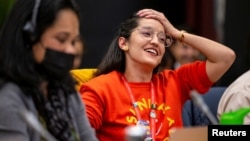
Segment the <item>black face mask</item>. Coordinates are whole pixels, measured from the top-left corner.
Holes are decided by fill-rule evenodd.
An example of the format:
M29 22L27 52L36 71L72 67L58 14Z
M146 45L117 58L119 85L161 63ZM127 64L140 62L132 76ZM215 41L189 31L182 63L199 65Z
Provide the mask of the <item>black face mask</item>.
M40 65L39 65L42 70L40 70L43 74L47 75L48 79L52 79L61 80L66 77L68 76L69 72L73 67L73 66L75 55L71 54L69 54L62 52L54 50L47 48L46 47L46 51L44 59Z

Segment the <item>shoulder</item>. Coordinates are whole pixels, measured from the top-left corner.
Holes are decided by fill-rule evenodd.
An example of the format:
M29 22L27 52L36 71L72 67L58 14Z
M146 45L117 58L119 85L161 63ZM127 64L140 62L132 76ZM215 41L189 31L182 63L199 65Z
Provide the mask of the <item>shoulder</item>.
M181 66L177 69L178 71L183 70L188 70L192 69L192 71L197 72L201 71L205 71L206 67L206 61L196 61L192 63L185 64Z
M207 73L206 68L206 61L195 61L195 62L187 64L182 65L181 67L176 70L176 72L177 76L181 82L182 88L186 87L188 91L192 89L196 89L198 92L202 94L208 91L209 89L213 84L210 80Z
M105 74L103 74L99 76L93 78L86 83L84 83L84 85L87 84L85 85L96 84L110 84L115 83L120 80L121 76L120 78L121 74L120 73L116 71L112 71L112 72Z
M26 105L30 102L28 102L30 98L22 92L22 91L19 87L19 86L13 83L6 83L2 88L1 86L0 93L0 104L1 108L6 108L6 106L15 106L13 107L18 106L15 108L21 108L21 107Z
M95 90L93 89L97 90L101 90L101 91L105 89L109 89L113 87L113 88L115 87L119 87L119 85L122 85L121 76L121 74L120 73L116 71L113 71L107 74L104 74L93 78L87 82L82 84L80 88L80 93L84 88L84 90L88 90L90 89Z
M250 76L250 70L244 73L240 76L233 82L229 85L224 94L225 95L230 94L230 95L242 93L242 94L247 93L249 93L250 91L250 80L249 82ZM249 96L250 98L250 94L248 94Z
M5 98L7 101L8 97L10 100L13 99L22 99L20 98L24 95L23 94L20 88L16 84L12 83L7 83L3 85L0 89L0 99L2 102Z
M156 74L155 76L159 77L164 76L171 76L176 74L176 71L174 70L168 69L166 69Z
M0 109L1 113L8 115L12 115L13 117L22 110L27 109L27 104L28 106L30 102L28 97L25 95L24 94L18 86L13 83L6 83L2 88L1 86L0 93Z
M218 108L217 111L218 116L219 116L223 113L229 111L233 111L243 107L249 107L250 95L250 82L247 82L247 84L240 83L243 85L238 85L234 83L236 85L232 85L226 89L221 98L219 102Z
M27 107L26 103L30 104L30 99L23 94L23 93L19 87L13 83L7 83L2 87L0 89L0 112L1 110L0 120L1 128L6 130L10 134L6 134L3 136L1 136L5 133L1 132L0 139L1 140L4 136L6 137L10 137L14 139L29 140L29 139L33 140L38 137L38 134L32 130L29 130L27 124L21 116L21 114L23 114L24 110L31 110L32 113L36 116L35 112L34 112L32 107Z
M234 82L229 85L221 97L218 109L218 113L222 113L222 112L230 110L234 110L241 107L249 106L250 96L250 80L249 82L250 76L250 71L247 71L237 78Z
M228 86L221 99L228 99L226 100L232 99L232 100L245 98L250 99L250 80L249 82L250 76L250 71L248 71L244 73L240 76L232 83Z
M162 75L166 77L176 76L180 77L185 76L188 74L191 75L189 74L194 74L198 76L200 76L196 74L202 74L202 76L206 75L206 62L202 61L197 61L192 63L186 64L185 64L181 66L177 69L176 70L172 70L166 69L161 72L160 72L158 76L160 77Z

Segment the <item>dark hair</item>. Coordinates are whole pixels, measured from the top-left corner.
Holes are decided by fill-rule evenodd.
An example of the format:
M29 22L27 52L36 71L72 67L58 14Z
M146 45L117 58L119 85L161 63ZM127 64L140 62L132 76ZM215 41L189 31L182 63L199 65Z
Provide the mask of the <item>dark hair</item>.
M118 32L112 41L106 54L97 68L97 73L96 71L95 76L101 75L102 74L106 74L110 72L115 70L121 72L122 74L125 70L125 54L123 50L119 48L118 41L119 37L123 37L127 39L129 39L131 34L136 27L138 26L138 21L142 18L138 16L137 16L135 12L133 15L131 15L128 19L121 23L119 27ZM154 70L153 72L156 73L158 70L159 65Z
M39 41L41 36L43 32L55 22L58 13L63 9L71 9L79 16L78 8L77 7L73 0L41 0L36 20L37 25L35 27L35 40L31 41L27 34L24 33L23 28L26 22L30 20L32 15L33 10L36 0L16 0L16 1L9 14L9 15L4 24L0 36L0 77L5 81L11 81L18 84L19 86L28 88L33 89L39 85L39 77L38 73L35 68L35 63L33 58L31 46L35 43ZM66 81L62 83L70 82Z

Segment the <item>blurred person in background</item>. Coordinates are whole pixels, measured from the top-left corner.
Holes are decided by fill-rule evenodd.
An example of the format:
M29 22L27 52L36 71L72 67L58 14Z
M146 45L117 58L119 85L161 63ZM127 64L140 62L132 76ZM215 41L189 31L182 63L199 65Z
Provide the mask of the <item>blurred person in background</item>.
M168 48L166 48L166 52L164 55L164 59L162 60L166 62L164 63L163 61L163 66L160 67L160 71L165 69L167 68L172 69L176 69L180 67L182 65L187 63L191 63L198 60L205 60L204 56L196 49L187 44L184 43L179 41L180 40L174 40L173 45ZM194 34L194 31L189 26L185 25L179 25L178 24L177 29L182 30L186 32Z
M81 68L82 57L84 53L84 44L83 40L81 40L76 43L76 50L77 48L76 56L74 62L74 66L72 70L70 70L70 72L72 76L76 82L76 90L79 91L81 85L86 82L92 78L93 78L93 77L94 72L95 74L96 68Z
M76 52L75 61L74 59L73 69L77 69L81 67L82 58L84 53L84 43L82 39L79 39L75 44Z
M249 65L249 69L235 79L227 88L220 99L217 111L217 116L219 120L224 113L233 112L238 110L242 108L250 108L250 67ZM250 124L250 113L245 116L243 124ZM250 35L248 36L247 49L247 53L250 54ZM250 58L248 54L248 58L250 62Z
M217 111L217 116L219 120L224 113L233 112L238 110L241 108L249 108L250 110L250 70L247 71L241 75L234 81L229 85L223 94L219 102L219 103ZM244 119L244 124L250 124L250 112Z
M77 53L76 44L79 40L80 36L80 25L78 8L74 0L17 0L11 11L2 28L0 36L0 109L0 141L35 141L50 140L43 134L38 132L37 127L39 125L28 122L36 121L54 137L57 141L97 141L94 130L90 125L89 121L85 113L85 108L75 88L72 77L69 72L74 66L74 60ZM22 115L27 112L31 113L35 119L26 118L27 114Z
M185 32L179 30L172 25L163 13L150 9L142 9L122 23L106 54L97 68L93 78L81 85L80 90L83 103L85 103L87 114L91 124L96 130L99 141L121 140L125 140L125 128L130 125L137 125L146 131L146 136L145 141L164 141L168 140L169 134L169 130L176 127L182 127L182 118L181 116L183 103L190 98L189 91L194 89L202 94L208 91L211 86L230 68L235 59L235 55L234 51L224 45L200 36ZM198 61L183 65L176 70L165 69L159 72L159 68L166 50L165 48L171 46L173 38L200 51L207 59L203 61Z

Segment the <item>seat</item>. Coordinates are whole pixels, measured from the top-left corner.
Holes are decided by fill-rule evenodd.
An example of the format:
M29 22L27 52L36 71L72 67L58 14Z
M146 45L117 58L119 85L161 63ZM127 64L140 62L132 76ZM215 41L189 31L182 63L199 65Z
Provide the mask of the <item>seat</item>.
M189 100L185 102L185 103L182 110L182 115L183 125L184 127L191 126L202 126L211 125L212 123L206 115L206 114L202 112L200 108L191 100ZM211 87L209 91L203 95L202 96L203 99L209 108L211 112L218 121L217 114L217 108L221 97L227 87L214 86L216 87Z
M94 77L94 73L98 70L95 68L85 68L83 69L75 69L70 71L70 72L72 76L75 80L77 82L76 85L76 89L79 90L81 85L86 82L93 78Z

